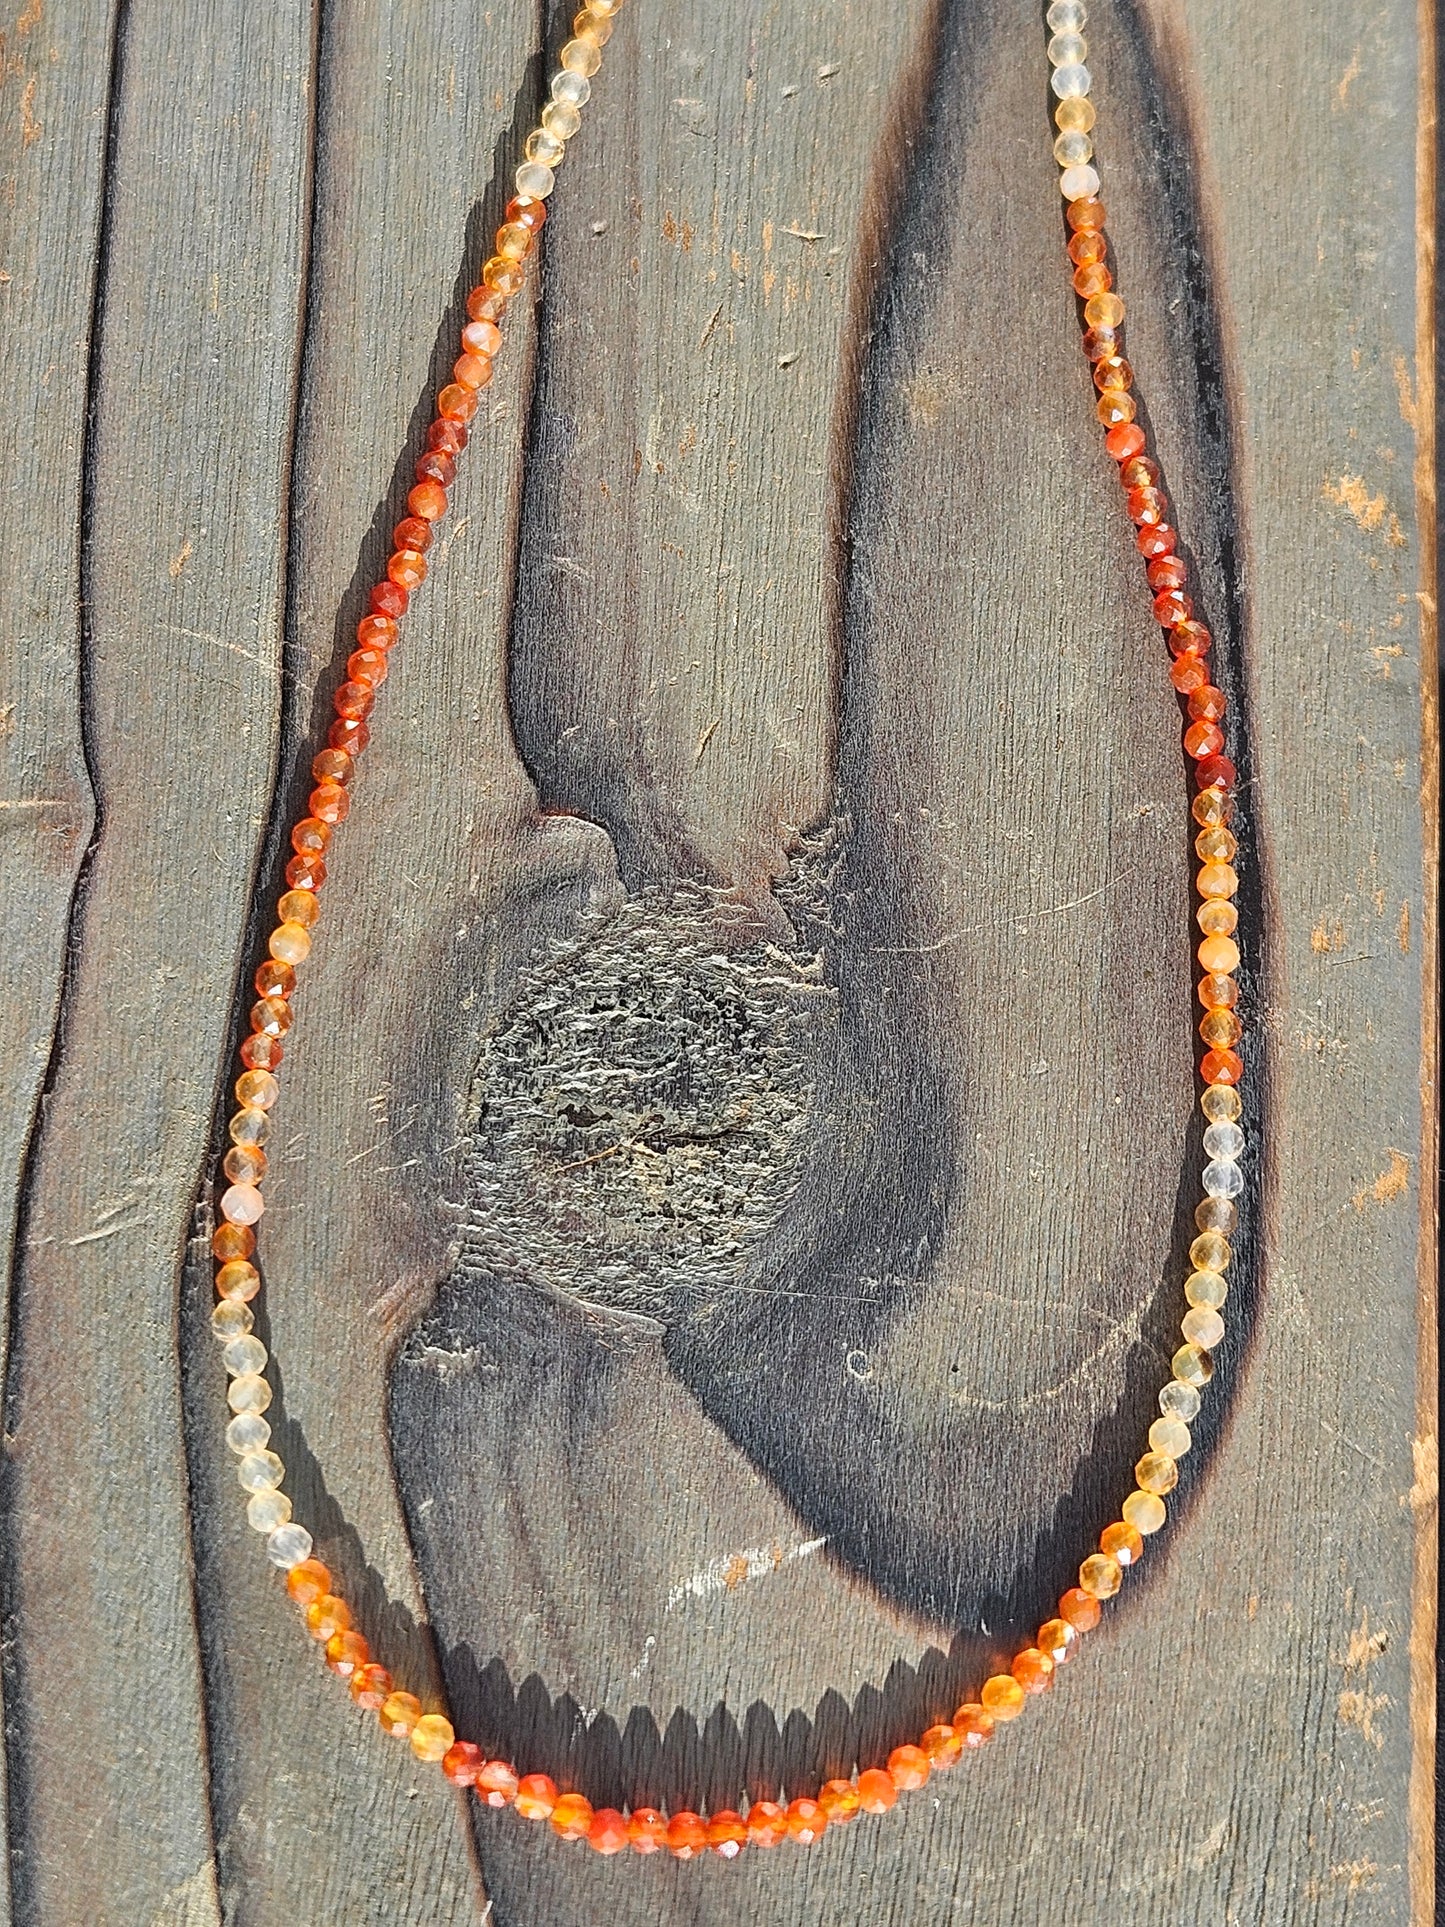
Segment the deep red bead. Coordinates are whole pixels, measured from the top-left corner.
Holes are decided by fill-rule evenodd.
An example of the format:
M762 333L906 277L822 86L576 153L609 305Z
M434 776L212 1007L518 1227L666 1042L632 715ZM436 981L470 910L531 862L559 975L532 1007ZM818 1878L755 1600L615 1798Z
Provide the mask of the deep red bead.
M466 424L458 421L433 420L428 430L427 439L428 448L456 457L466 447L469 432Z
M1139 528L1136 537L1136 546L1142 555L1149 559L1175 552L1177 544L1177 531L1165 522L1157 525L1145 525Z
M1171 588L1183 588L1187 580L1187 567L1177 555L1171 554L1156 558L1148 563L1146 578L1150 587L1158 592Z
M409 600L407 591L398 584L385 580L373 586L369 596L370 607L373 612L395 621L405 614Z
M454 459L443 451L431 450L421 456L416 463L414 471L417 482L434 481L444 488L450 487L456 478L456 465Z
M370 739L369 728L365 722L357 718L341 717L330 726L327 741L332 748L345 750L353 756L359 755L366 747Z
M1237 774L1234 763L1225 755L1218 754L1202 758L1196 764L1196 783L1200 790L1216 787L1231 790L1235 785Z

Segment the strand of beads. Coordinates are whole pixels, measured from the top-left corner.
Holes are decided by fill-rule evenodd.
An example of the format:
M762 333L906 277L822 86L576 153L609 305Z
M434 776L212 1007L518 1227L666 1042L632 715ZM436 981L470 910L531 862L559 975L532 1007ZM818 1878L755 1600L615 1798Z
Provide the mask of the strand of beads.
M1146 1452L1136 1464L1137 1485L1030 1644L951 1715L874 1767L826 1782L815 1797L754 1801L745 1813L595 1809L585 1797L456 1737L448 1718L397 1686L372 1653L282 1489L283 1464L269 1448L267 1353L252 1331L254 1226L262 1214L266 1143L298 967L308 955L331 834L347 815L351 776L368 739L367 719L411 592L424 580L432 526L442 516L480 390L488 383L507 304L520 290L566 143L576 132L619 0L588 0L563 51L540 126L530 134L496 249L471 297L453 382L443 390L384 580L372 590L326 748L314 761L310 813L295 827L285 893L260 971L224 1168L229 1179L214 1240L219 1301L212 1319L231 1378L228 1441L237 1456L249 1514L332 1671L348 1684L353 1701L456 1785L603 1854L667 1852L678 1859L813 1842L864 1813L876 1815L983 1745L1052 1684L1165 1517L1164 1496L1173 1488L1219 1337L1235 1197L1241 1189L1234 925L1235 841L1228 828L1234 770L1223 754L1224 698L1207 676L1208 632L1195 620L1156 465L1146 452L1120 336L1125 307L1113 290L1093 153L1083 5L1057 0L1048 13L1059 133L1055 145L1072 236L1069 246L1108 453L1118 464L1155 608L1175 658L1173 680L1191 711L1184 745L1196 762L1203 1019L1207 1167L1186 1289L1190 1308Z
M1121 1571L1106 1575L1116 1591L1124 1566L1139 1557L1143 1539L1165 1521L1164 1497L1177 1483L1177 1461L1191 1448L1190 1430L1213 1370L1211 1353L1224 1336L1225 1275L1243 1180L1238 1161L1242 1152L1238 996L1236 840L1230 829L1236 771L1224 750L1225 696L1209 673L1210 631L1196 617L1158 463L1149 453L1132 391L1134 374L1123 354L1124 303L1115 290L1091 133L1095 120L1085 38L1086 10L1079 0L1054 0L1047 13L1057 136L1053 145L1071 233L1067 248L1084 322L1083 345L1098 393L1095 411L1119 477L1156 614L1173 658L1169 678L1188 709L1182 745L1195 767L1197 793L1193 801L1198 905L1201 1023L1205 1166L1185 1293L1188 1304L1170 1381L1159 1394L1160 1416L1149 1429L1149 1449L1136 1465L1137 1488L1124 1502L1113 1546L1102 1547Z
M442 388L382 580L373 586L335 703L326 747L314 758L308 812L291 830L291 857L266 960L256 972L250 1034L240 1048L242 1064L223 1168L229 1183L218 1201L219 1222L213 1237L218 1301L211 1320L230 1382L227 1442L237 1455L250 1526L266 1535L269 1557L286 1571L308 1559L311 1535L292 1519L281 1459L269 1448L267 1352L253 1331L252 1303L262 1283L254 1262L255 1226L263 1214L268 1142L297 975L311 948L331 838L349 814L351 780L369 740L369 718L411 596L424 582L435 525L441 520L481 392L490 383L506 309L522 288L567 141L576 133L621 0L584 0L550 85L550 98L528 140L493 253L470 296L451 381ZM338 1602L339 1656L362 1654L365 1643Z

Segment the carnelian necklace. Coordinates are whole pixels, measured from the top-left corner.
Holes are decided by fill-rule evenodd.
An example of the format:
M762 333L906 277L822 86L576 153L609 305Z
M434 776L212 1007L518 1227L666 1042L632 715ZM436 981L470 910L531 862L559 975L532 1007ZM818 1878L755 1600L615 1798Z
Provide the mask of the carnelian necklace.
M562 51L539 126L529 135L494 251L470 297L452 382L442 389L383 580L371 589L325 747L315 758L308 814L291 830L292 855L243 1045L214 1245L218 1301L211 1319L229 1378L227 1443L237 1455L248 1515L331 1669L386 1731L489 1806L505 1808L605 1854L666 1851L685 1860L709 1850L725 1858L787 1840L806 1845L862 1812L879 1813L989 1741L1051 1685L1161 1526L1220 1342L1244 1140L1240 1127L1236 840L1230 829L1235 768L1223 752L1225 697L1209 676L1210 633L1195 617L1157 463L1146 452L1120 336L1126 308L1113 287L1091 132L1095 119L1080 0L1054 0L1046 15L1068 248L1107 455L1116 465L1154 607L1173 658L1169 678L1188 706L1183 745L1194 766L1199 946L1205 1168L1185 1291L1182 1339L1129 1494L1032 1643L950 1715L873 1765L787 1802L755 1801L744 1813L605 1809L456 1735L447 1717L398 1687L373 1655L282 1487L284 1465L269 1447L267 1350L251 1329L261 1279L253 1260L283 1039L292 1025L292 996L318 920L329 842L350 811L350 785L409 598L427 576L426 557L502 337L499 323L524 284L567 142L576 134L621 0L587 0Z

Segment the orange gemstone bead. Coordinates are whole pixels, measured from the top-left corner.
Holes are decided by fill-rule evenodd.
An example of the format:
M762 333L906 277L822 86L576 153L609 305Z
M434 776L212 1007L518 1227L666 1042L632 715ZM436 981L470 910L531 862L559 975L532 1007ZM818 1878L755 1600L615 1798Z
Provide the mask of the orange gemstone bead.
M901 1791L920 1788L926 1784L930 1775L930 1766L928 1758L921 1748L915 1745L903 1745L891 1751L887 1761L887 1766L895 1784Z
M962 1754L964 1741L950 1723L938 1723L929 1727L921 1736L919 1744L933 1771L946 1770L954 1765Z
M378 1721L384 1731L400 1739L408 1739L422 1715L421 1703L414 1695L401 1691L392 1691L378 1710Z
M1241 1040L1243 1027L1239 1019L1232 1011L1225 1009L1212 1009L1199 1024L1199 1033L1204 1042L1213 1048L1228 1049Z
M1056 1617L1046 1621L1039 1627L1036 1642L1038 1648L1052 1658L1056 1668L1068 1662L1073 1656L1079 1641L1078 1629L1062 1618Z
M317 819L308 817L301 820L293 827L291 834L292 847L299 855L318 854L323 853L329 845L332 833L331 826Z
M1170 668L1170 680L1177 691L1186 694L1205 685L1208 681L1209 671L1199 656L1192 651L1175 659Z
M1230 1009L1237 1003L1239 994L1238 984L1231 976L1220 974L1208 974L1201 979L1198 988L1199 1001L1208 1009Z
M750 1844L759 1848L770 1848L779 1845L788 1835L786 1810L776 1802L762 1800L753 1803L749 1808L746 1818L747 1831Z
M308 1558L289 1570L286 1579L287 1591L293 1601L302 1608L308 1608L330 1593L332 1576L326 1565L318 1559Z
M851 1779L835 1778L825 1783L819 1791L818 1802L829 1825L843 1825L854 1819L862 1810L861 1796Z
M1110 390L1101 395L1096 405L1096 418L1107 427L1133 421L1138 409L1131 395L1119 390Z
M260 1274L253 1265L243 1260L227 1260L216 1274L215 1286L218 1296L224 1299L237 1299L246 1302L255 1296L260 1287ZM250 1229L250 1227L226 1227L238 1229ZM254 1249L254 1235L251 1243Z
M379 687L385 680L389 672L389 659L386 651L376 648L364 648L353 652L347 659L347 674L351 680L373 690Z
M587 1834L589 1847L605 1856L609 1856L625 1850L629 1843L628 1824L623 1815L615 1809L605 1808L596 1810Z
M896 1802L898 1790L890 1772L879 1768L872 1768L861 1771L856 1779L860 1805L865 1812L879 1814L890 1810Z
M550 1818L560 1796L555 1782L546 1774L534 1773L525 1776L519 1780L514 1802L516 1810L522 1817L533 1820L544 1820Z
M685 1808L674 1813L668 1821L666 1841L668 1850L675 1858L686 1860L699 1856L707 1849L707 1832L705 1823L697 1813Z
M555 1833L562 1839L573 1840L586 1838L595 1815L591 1802L576 1792L563 1794L558 1798L549 1816L550 1823Z
M1102 230L1105 224L1105 211L1103 203L1095 199L1070 202L1066 210L1066 219L1073 230Z
M1243 1074L1242 1058L1233 1050L1226 1048L1217 1048L1207 1051L1201 1062L1201 1074L1205 1082L1211 1084L1238 1084Z
M363 719L370 713L375 701L374 691L364 684L347 680L339 686L333 698L333 705L338 715L350 719Z
M387 617L395 621L405 614L409 601L408 593L398 585L387 579L372 586L369 595L370 608L377 615Z
M1101 1609L1098 1599L1077 1587L1066 1590L1059 1599L1059 1616L1079 1632L1084 1632L1094 1629L1101 1622Z
M310 1635L319 1642L329 1641L334 1634L352 1629L353 1622L351 1612L345 1601L332 1594L325 1594L308 1605L305 1616Z
M736 1811L723 1809L711 1815L707 1823L707 1843L710 1849L724 1859L735 1859L747 1843L748 1833L746 1823Z
M287 864L285 874L287 882L295 889L314 893L324 884L327 873L326 864L320 856L309 853L294 856Z
M392 532L392 546L395 551L425 554L432 544L434 531L431 522L414 515L409 515L397 523Z
M1216 723L1196 721L1185 730L1183 742L1187 754L1196 759L1217 754L1223 743L1223 734Z
M395 551L388 560L387 572L390 579L411 591L419 587L425 579L427 572L427 565L423 554L414 548Z
M1081 1564L1079 1580L1080 1588L1100 1600L1111 1598L1119 1591L1122 1581L1122 1572L1116 1560L1104 1554L1093 1554Z
M1053 1682L1054 1664L1053 1658L1035 1646L1023 1650L1013 1658L1010 1670L1014 1678L1027 1694L1039 1694L1049 1689Z
M285 1053L279 1040L260 1034L253 1034L244 1041L239 1052L240 1057L250 1070L260 1072L272 1072L278 1067Z
M986 1744L992 1737L994 1729L994 1718L977 1702L965 1702L955 1710L951 1722L954 1732L960 1739L965 1750L974 1750Z
M455 458L444 450L428 449L417 461L414 468L414 476L418 483L436 483L444 491L450 488L455 481L456 471Z
M383 615L369 614L358 622L356 630L356 639L359 646L389 650L396 644L399 634L397 623Z
M364 1710L379 1711L393 1691L393 1680L388 1670L374 1662L356 1668L349 1681L349 1691L354 1702Z
M461 332L461 340L466 353L491 359L498 353L502 344L501 330L492 321L473 321L464 326Z
M520 1784L519 1778L511 1764L499 1759L486 1761L477 1770L474 1783L476 1792L483 1804L498 1809L509 1805L515 1800Z
M447 489L436 481L429 480L418 483L410 492L407 499L409 509L415 516L430 523L435 523L445 515L448 505Z
M1072 278L1075 292L1081 297L1087 299L1106 292L1113 286L1113 278L1103 259L1077 267Z
M475 414L478 404L477 396L459 384L453 383L443 388L438 397L438 413L444 419L466 422Z
M325 1657L328 1668L342 1678L348 1679L371 1659L369 1644L360 1631L346 1630L333 1634L325 1644Z
M480 390L490 383L493 373L493 365L490 358L472 354L463 354L453 365L453 376L457 384L470 391Z
M801 1797L790 1801L785 1812L788 1837L800 1845L811 1845L821 1837L828 1824L827 1817L817 1800Z
M1105 436L1104 445L1107 453L1117 461L1123 461L1140 452L1146 446L1143 432L1134 421L1111 428Z
M1106 1555L1112 1558L1122 1567L1133 1566L1143 1555L1143 1537L1132 1525L1122 1521L1112 1523L1104 1529L1100 1539L1100 1549Z
M250 1227L223 1223L217 1226L212 1236L212 1250L215 1257L224 1263L248 1258L255 1248L256 1241L254 1230ZM223 1292L223 1296L237 1295L230 1292Z
M222 1167L227 1177L236 1183L252 1185L259 1183L266 1174L268 1162L265 1152L257 1145L233 1145L225 1154Z
M517 223L527 227L534 236L540 232L547 218L545 202L525 197L516 197L509 201L504 212L504 222Z
M473 1785L484 1756L476 1744L463 1740L457 1740L441 1760L442 1773L452 1784L465 1787Z
M980 1697L983 1707L996 1722L1015 1719L1023 1710L1025 1702L1024 1689L1011 1673L991 1676L981 1688Z
M1107 243L1102 231L1085 229L1071 235L1067 248L1068 257L1077 266L1085 266L1104 259L1107 251Z
M656 1809L643 1807L632 1811L628 1821L628 1835L633 1851L645 1855L660 1851L667 1846L667 1817Z

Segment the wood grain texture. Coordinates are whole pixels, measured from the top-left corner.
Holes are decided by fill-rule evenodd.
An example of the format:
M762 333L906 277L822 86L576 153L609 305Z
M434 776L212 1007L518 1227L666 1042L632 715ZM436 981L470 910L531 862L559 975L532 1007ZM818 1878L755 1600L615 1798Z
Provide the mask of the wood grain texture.
M384 1658L476 1735L609 1800L730 1802L871 1762L942 1710L1040 1616L1124 1484L1166 1366L1199 1161L1192 1097L1184 774L1159 646L1093 427L1061 252L1039 16L1024 0L910 0L886 21L855 5L638 5L624 14L553 208L536 315L519 317L377 716L288 1057L264 1246L277 1434L298 1502ZM1418 52L1410 7L1282 22L1234 0L1100 0L1088 30L1133 357L1238 720L1256 1180L1220 1377L1166 1535L1061 1693L981 1762L813 1853L716 1864L605 1863L468 1805L359 1719L309 1653L244 1524L222 1429L198 1172L221 1127L231 1031L341 660L383 548L559 23L527 7L347 0L271 15L133 3L74 26L75 64L8 66L62 88L67 146L6 127L76 286L99 277L88 441L40 440L65 485L46 511L86 593L81 622L36 569L15 640L20 797L43 781L70 836L12 846L30 1071L0 1116L0 1197L25 1228L5 1414L8 1818L16 1922L354 1923L961 1922L1016 1927L1107 1913L1153 1927L1422 1925L1432 1914L1421 1719L1436 1438L1417 1256L1431 1176L1432 742L1419 658L1434 595L1429 335L1417 336ZM88 325L29 267L23 292L59 341ZM22 410L55 354L0 346ZM71 912L90 776L100 802L92 856Z

